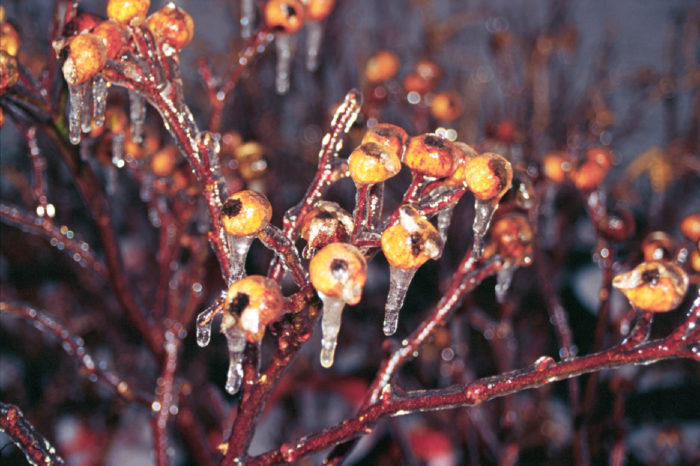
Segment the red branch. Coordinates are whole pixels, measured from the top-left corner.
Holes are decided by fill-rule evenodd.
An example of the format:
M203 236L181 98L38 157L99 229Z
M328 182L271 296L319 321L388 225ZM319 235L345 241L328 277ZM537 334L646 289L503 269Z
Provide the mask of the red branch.
M51 466L64 464L64 460L56 453L55 449L26 419L20 409L13 405L0 402L0 430L9 436L17 446L25 455L28 462L32 464L38 464Z

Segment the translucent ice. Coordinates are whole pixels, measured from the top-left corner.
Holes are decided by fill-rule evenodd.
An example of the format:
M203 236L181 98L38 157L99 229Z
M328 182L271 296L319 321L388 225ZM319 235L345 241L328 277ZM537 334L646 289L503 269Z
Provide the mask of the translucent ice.
M402 269L394 266L390 266L390 286L385 308L385 314L383 328L384 334L388 336L392 335L396 332L398 324L399 313L404 301L410 283L417 269Z
M341 298L331 297L319 292L319 295L323 303L322 328L322 337L320 359L321 364L324 368L328 368L332 366L334 361L334 355L337 343L337 337L340 329L342 312L346 302Z

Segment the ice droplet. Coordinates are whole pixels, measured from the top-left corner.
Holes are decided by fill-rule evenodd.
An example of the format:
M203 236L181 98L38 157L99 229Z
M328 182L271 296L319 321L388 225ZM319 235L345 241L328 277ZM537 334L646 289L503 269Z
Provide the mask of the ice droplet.
M254 0L242 0L241 5L241 12L240 23L242 28L241 31L241 37L245 39L249 38L252 34L252 30L255 19L255 13Z
M70 142L75 145L80 144L81 134L81 125L84 112L89 112L89 102L86 102L86 95L90 84L88 82L76 85L69 85L70 110L69 113L69 134Z
M244 332L237 325L232 325L223 330L227 339L229 355L229 365L225 389L230 394L235 394L240 388L243 377L243 369L242 365L243 353L245 349L246 341Z
M386 336L392 335L396 332L398 324L399 313L404 301L410 283L417 269L402 269L394 266L390 266L390 284L389 291L385 307L385 314L383 327L383 331Z
M230 266L228 280L227 284L230 285L241 279L245 276L245 262L249 249L254 238L254 235L246 236L237 236L227 235L228 246L229 266Z
M290 85L290 75L294 48L296 40L293 36L288 34L278 33L275 38L276 51L277 55L276 72L275 80L276 92L281 95L285 94L289 91Z
M146 112L145 100L142 95L134 91L129 91L130 109L131 139L134 143L141 144L143 137L143 124L145 120Z
M101 74L97 74L93 79L92 95L93 103L93 118L95 126L100 127L104 125L108 90L109 87L107 82Z
M534 362L534 366L536 370L541 371L546 369L555 364L555 362L553 358L549 356L545 355L539 358Z
M496 297L498 302L502 304L505 300L507 292L511 284L513 275L518 267L512 261L507 260L503 264L502 268L497 272L497 282L495 288Z
M306 67L308 71L313 72L318 69L319 61L318 62L320 48L323 38L323 30L321 22L317 21L309 21L307 24L307 44Z
M479 199L475 199L475 215L473 224L474 242L472 256L478 259L482 256L484 245L484 238L487 232L494 213L498 206L498 202L488 201L484 201Z
M331 297L319 292L319 296L323 304L323 311L321 327L322 329L322 337L320 359L321 365L325 368L329 368L333 365L334 359L334 355L337 343L337 337L340 329L342 313L345 303L342 298Z

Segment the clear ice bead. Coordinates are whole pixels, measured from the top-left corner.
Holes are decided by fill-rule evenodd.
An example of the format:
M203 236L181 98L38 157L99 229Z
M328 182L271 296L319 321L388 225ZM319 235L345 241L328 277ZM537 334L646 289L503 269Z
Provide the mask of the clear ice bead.
M212 325L215 314L219 311L224 300L224 295L216 299L214 303L198 315L196 321L196 339L197 343L201 348L206 346L210 343Z
M230 394L235 394L240 388L243 377L243 366L242 368L243 355L246 344L245 334L237 325L233 325L223 330L227 339L229 356L229 365L225 389Z
M143 125L145 120L146 112L145 100L142 95L135 91L129 91L130 109L131 139L134 143L139 144L142 142L143 136Z

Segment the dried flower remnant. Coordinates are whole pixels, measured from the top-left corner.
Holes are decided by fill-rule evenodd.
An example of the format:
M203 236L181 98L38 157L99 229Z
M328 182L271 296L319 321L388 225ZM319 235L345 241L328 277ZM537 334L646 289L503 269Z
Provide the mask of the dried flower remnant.
M328 368L333 365L335 350L337 343L337 336L340 330L342 310L346 304L354 305L360 301L362 292L367 276L367 263L361 252L354 246L348 243L335 242L324 247L312 258L308 268L311 281L323 303L322 330L322 347L320 355L320 362L323 367Z
M513 171L510 162L500 155L493 153L484 153L468 160L465 169L465 178L469 187L475 198L475 215L473 224L474 238L473 254L477 259L481 256L483 249L483 239L489 227L493 214L497 208L500 200L505 193L511 186L513 178Z
M662 231L656 231L648 234L644 239L641 246L645 261L651 261L664 259L668 260L670 259L675 248L674 240L666 233Z
M194 23L190 15L184 10L173 3L169 1L164 7L150 15L146 21L148 27L154 34L158 42L162 44L167 55L167 46L179 51L183 49L190 42L194 36Z
M680 227L681 233L690 241L695 243L700 241L700 214L692 214L685 217L682 221Z
M10 55L16 57L21 45L21 40L15 28L10 23L4 22L0 22L0 50L4 51Z
M150 5L150 0L108 0L106 10L108 18L114 19L122 24L133 24L137 25L142 23L145 19Z
M458 119L463 114L463 105L461 97L457 93L451 92L439 92L432 97L430 101L430 111L432 116L437 120L447 122L452 122Z
M19 78L18 66L16 58L4 51L0 50L0 95L4 93L9 88L14 86L17 82Z
M364 71L364 76L367 81L372 84L378 84L390 80L398 73L400 66L400 60L396 54L387 50L381 50L367 60Z
M244 190L230 196L223 204L221 211L221 220L227 234L230 269L228 279L230 284L244 277L245 272L245 260L252 241L257 233L263 230L268 225L272 215L272 207L265 196L254 191Z
M399 222L385 230L381 238L381 244L382 250L390 266L390 286L385 308L385 316L383 330L385 335L392 335L397 331L399 313L404 301L410 283L418 268L430 259L438 257L443 245L442 239L435 227L412 206L402 206L399 210Z

